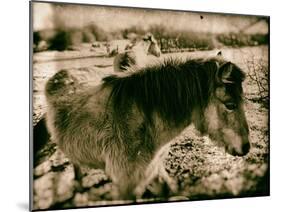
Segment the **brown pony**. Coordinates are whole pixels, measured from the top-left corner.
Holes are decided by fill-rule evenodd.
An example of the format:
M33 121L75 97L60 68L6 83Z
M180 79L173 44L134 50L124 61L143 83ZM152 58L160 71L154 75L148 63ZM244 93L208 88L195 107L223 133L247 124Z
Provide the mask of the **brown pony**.
M117 198L124 199L133 199L140 197L151 174L146 171L160 149L177 135L186 127L193 123L196 128L204 135L208 135L218 146L224 146L229 154L241 156L247 154L250 148L248 137L249 131L243 108L242 85L245 75L241 69L236 65L219 57L205 59L194 59L184 60L168 59L163 62L137 70L129 71L105 77L101 85L83 88L72 74L64 70L57 73L47 82L45 91L48 103L47 124L52 137L58 144L61 149L77 167L81 165L97 168L103 168L120 190Z

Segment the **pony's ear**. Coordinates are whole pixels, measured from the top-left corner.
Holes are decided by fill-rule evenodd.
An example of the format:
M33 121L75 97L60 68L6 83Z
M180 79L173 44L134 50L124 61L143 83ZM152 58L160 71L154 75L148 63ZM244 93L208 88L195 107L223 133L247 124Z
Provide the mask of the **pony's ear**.
M227 62L225 63L219 67L219 69L217 73L217 77L216 77L218 82L220 83L229 84L233 84L238 82L242 82L245 78L245 73L240 70L240 69L230 62Z

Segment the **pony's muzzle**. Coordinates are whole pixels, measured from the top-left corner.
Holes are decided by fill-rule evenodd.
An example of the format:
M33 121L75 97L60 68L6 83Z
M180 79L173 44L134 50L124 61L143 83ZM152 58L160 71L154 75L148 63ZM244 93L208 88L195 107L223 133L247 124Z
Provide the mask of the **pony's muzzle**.
M249 141L247 142L243 145L242 150L243 155L246 155L250 150L250 142Z
M225 147L227 152L232 155L235 156L243 156L247 154L250 150L250 144L248 130L244 130L240 133L236 133L234 130L230 129L223 129L223 141L224 141L226 145Z
M235 156L244 156L248 154L250 150L250 148L251 146L249 141L247 139L247 141L243 143L242 148L238 151L234 149L232 150L231 154Z
M249 138L249 134L248 125L245 131L244 129L244 131L242 139L243 140L242 145L242 155L240 156L247 155L249 153L251 146Z

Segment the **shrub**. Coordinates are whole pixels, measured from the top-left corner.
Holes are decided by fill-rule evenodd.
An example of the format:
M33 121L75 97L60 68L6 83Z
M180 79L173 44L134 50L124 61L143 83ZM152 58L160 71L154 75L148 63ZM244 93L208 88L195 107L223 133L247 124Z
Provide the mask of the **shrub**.
M227 46L236 47L249 46L253 46L265 44L268 44L268 35L266 34L252 34L234 33L229 33L227 34L221 34L217 35L217 40L223 44Z
M68 32L64 30L61 30L56 33L56 35L49 41L49 45L50 44L48 49L52 50L56 50L61 51L65 50L71 45L71 41L69 32Z
M93 33L91 34L95 37L96 41L108 41L107 33L100 27L96 24L95 23L91 23L91 24L85 27L84 30L89 31L87 32Z
M84 29L82 33L82 42L88 43L92 43L96 41L96 38L94 34L88 29Z
M207 33L199 33L190 31L180 30L171 30L166 27L163 25L152 25L149 29L149 30L156 38L158 40L161 47L162 52L177 51L181 49L185 49L192 50L200 49L205 50L214 48L213 38L211 34Z
M248 71L247 75L252 82L257 88L257 96L251 99L250 100L262 103L266 108L268 107L269 99L269 79L268 64L266 60L260 59L256 60L253 56L246 60L246 65L248 69Z
M127 39L129 38L128 35L132 33L139 35L144 35L146 32L142 27L138 26L132 26L123 30L121 30L121 31L123 38Z

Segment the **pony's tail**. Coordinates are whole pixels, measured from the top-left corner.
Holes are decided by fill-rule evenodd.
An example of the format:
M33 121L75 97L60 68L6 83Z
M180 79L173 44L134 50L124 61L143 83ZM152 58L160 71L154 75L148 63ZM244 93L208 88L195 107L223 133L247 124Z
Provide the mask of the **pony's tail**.
M69 72L65 70L60 70L62 71L57 72L54 76L49 79L46 85L45 89L45 93L48 102L56 102L62 100L62 101L70 98L76 91L78 83L76 78L72 76Z

